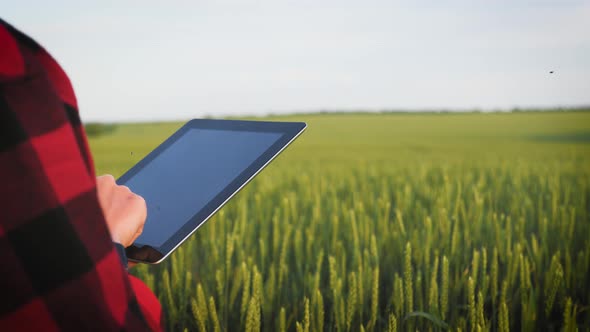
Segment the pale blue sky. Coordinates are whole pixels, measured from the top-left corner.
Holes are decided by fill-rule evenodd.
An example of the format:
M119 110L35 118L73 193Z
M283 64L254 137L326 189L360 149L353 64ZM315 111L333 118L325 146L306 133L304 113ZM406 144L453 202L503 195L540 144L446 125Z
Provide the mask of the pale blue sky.
M590 1L526 1L522 0L472 1L419 0L415 1L311 1L307 0L287 1L271 0L249 1L223 0L214 1L96 1L94 5L77 1L24 1L0 3L2 17L40 42L54 55L70 75L77 93L83 119L89 121L185 119L207 115L286 113L297 111L374 109L508 109L514 107L540 107L590 105Z

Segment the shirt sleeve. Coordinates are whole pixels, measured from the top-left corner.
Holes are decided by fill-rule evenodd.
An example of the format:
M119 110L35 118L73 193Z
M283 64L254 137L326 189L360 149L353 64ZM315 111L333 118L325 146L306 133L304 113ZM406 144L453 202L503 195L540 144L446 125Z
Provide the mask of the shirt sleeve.
M0 254L2 258L0 262L0 331L21 330L95 330L100 331L123 330L135 331L160 330L162 322L160 305L151 291L137 279L127 274L112 243L98 200L94 172L86 138L78 115L76 100L69 80L59 65L35 42L0 19Z

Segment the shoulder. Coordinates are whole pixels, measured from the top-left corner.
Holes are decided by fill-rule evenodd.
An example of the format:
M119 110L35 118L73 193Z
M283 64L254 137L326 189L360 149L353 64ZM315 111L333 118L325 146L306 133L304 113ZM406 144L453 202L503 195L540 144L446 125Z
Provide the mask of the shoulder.
M3 51L0 54L0 83L23 77L27 77L41 75L46 75L59 96L65 103L77 110L77 101L70 81L66 73L54 58L37 42L5 21L0 18L0 47Z
M45 70L38 64L37 55L45 50L34 40L5 21L0 18L0 48L3 52L0 52L0 83L6 83L26 77L36 76L40 74Z
M25 75L26 71L25 60L20 48L19 38L22 34L20 33L10 25L4 21L0 19L0 49L3 49L0 53L0 82L9 79Z

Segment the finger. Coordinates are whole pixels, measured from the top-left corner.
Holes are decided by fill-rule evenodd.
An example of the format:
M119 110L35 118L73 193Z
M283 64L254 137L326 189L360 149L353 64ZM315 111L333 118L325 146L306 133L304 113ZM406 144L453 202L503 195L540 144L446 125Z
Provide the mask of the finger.
M103 195L112 193L115 189L116 188L116 184L115 180L113 176L109 174L105 175L104 175L97 177L97 181L96 183L99 194Z
M131 243L135 242L137 238L141 235L143 230L143 225L133 236Z
M107 185L111 186L115 184L115 180L113 176L109 174L105 174L97 177L97 183L100 185L107 186Z
M133 241L134 241L142 234L144 227L145 222L143 222L139 224L134 235L133 236Z
M105 174L97 177L97 179L114 183L115 181L114 176L110 174Z
M134 198L136 201L137 206L138 204L138 209L142 210L141 211L140 218L141 216L141 226L143 229L143 226L147 217L147 207L145 199L139 195L135 194L134 193Z
M131 244L131 245L136 241L140 234L136 233L137 234L134 234L130 242Z

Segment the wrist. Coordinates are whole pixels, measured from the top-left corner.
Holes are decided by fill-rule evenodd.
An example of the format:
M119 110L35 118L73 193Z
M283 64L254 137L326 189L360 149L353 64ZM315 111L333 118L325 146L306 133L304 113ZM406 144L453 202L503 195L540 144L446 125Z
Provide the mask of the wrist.
M113 234L111 234L111 241L115 244L120 244L124 246L122 243L122 241L118 238L120 237L118 237Z
M113 242L114 245L121 262L125 268L126 269L128 269L128 262L126 254L125 248L122 244L117 242Z
M113 243L120 244L123 248L127 248L130 244L125 243L128 241L124 241L124 239L119 236L115 234L111 234L111 240Z

